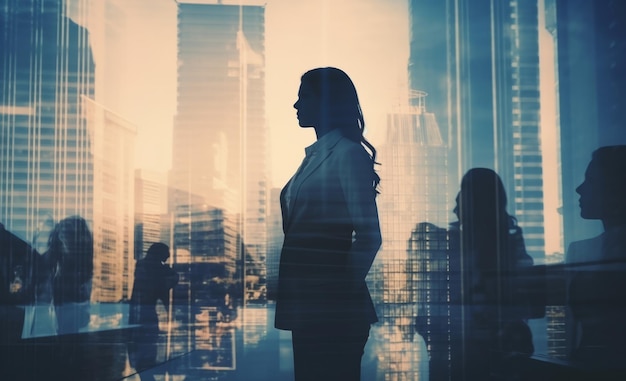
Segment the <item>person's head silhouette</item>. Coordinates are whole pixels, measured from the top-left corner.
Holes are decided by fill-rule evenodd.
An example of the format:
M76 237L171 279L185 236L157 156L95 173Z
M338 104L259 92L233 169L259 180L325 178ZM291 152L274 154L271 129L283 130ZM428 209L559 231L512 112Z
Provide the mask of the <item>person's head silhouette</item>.
M461 225L469 226L483 222L491 224L498 221L504 217L503 222L509 223L506 211L507 197L502 181L496 172L487 168L472 168L462 178L460 190L456 199L456 206L454 212L457 216Z
M86 220L79 216L71 216L60 221L54 228L49 237L47 254L54 269L53 291L55 304L61 304L65 302L82 302L88 300L91 291L89 283L93 275L93 258L94 250L93 237Z
M166 244L162 243L153 243L147 251L145 259L158 262L164 262L170 257L169 248Z
M315 127L319 137L321 132L325 133L334 128L341 128L344 135L357 142L361 140L364 127L364 120L356 90L352 81L344 71L331 67L311 69L301 77L301 84L298 95L300 99L293 105L298 111L299 124L303 127Z
M298 122L301 127L314 127L318 139L333 129L339 129L343 136L353 141L364 145L370 152L373 162L376 163L376 149L364 138L365 123L356 89L350 77L342 70L332 67L323 67L310 70L302 75L300 87L298 93L298 99L293 106L297 111ZM374 172L374 189L381 179Z
M575 189L580 196L581 217L587 219L597 219L603 222L605 229L615 226L626 225L626 145L615 145L602 147L593 152L591 161L586 169L584 182Z
M532 259L526 252L521 229L517 224L517 220L506 211L507 198L503 182L496 172L487 168L472 168L463 177L460 189L456 199L457 204L453 212L458 216L463 246L475 259L478 266L484 269L507 269L513 266L523 266L532 264Z

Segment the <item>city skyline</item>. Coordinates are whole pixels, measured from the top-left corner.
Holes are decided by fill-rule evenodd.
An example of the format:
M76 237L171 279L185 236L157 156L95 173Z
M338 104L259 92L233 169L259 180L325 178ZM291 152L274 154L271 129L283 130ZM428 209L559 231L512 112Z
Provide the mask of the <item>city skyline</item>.
M505 293L525 303L523 318L535 355L569 360L568 317L572 287L562 287L583 263L571 265L578 252L602 255L613 247L611 222L604 214L605 234L586 240L598 232L600 221L583 221L585 196L576 186L584 176L587 186L599 184L588 167L591 151L602 145L626 143L622 127L623 91L616 85L624 68L622 35L613 0L595 0L578 9L568 0L361 0L23 0L0 0L0 75L0 295L6 311L25 310L20 314L4 314L8 334L20 339L52 339L61 344L69 335L127 329L133 323L128 310L136 301L135 265L156 241L170 247L154 264L177 274L177 282L156 298L158 339L168 346L151 360L165 364L172 355L191 354L180 372L218 378L255 372L251 364L285 375L292 373L290 335L273 329L274 295L284 235L279 192L315 139L314 128L298 128L294 107L301 73L318 66L339 66L354 80L366 121L366 137L376 147L375 168L382 180L376 200L383 242L367 278L379 320L371 329L363 363L372 379L438 379L436 365L445 366L456 357L449 334L473 320L495 327L481 304L497 307L499 314L508 314ZM478 166L495 170L504 183L491 196L486 182L466 195L465 172ZM133 343L118 342L114 352L125 365L109 372L143 371L132 359ZM489 224L489 215L499 222L481 236L475 227ZM29 307L47 307L47 316L36 315ZM611 277L606 289L597 287L597 294L610 296ZM498 202L505 193L507 219ZM244 359L264 351L268 358ZM594 293L593 281L580 288ZM466 330L457 338L472 340ZM472 223L466 216L481 216Z
M304 147L315 141L313 131L299 129L292 104L296 101L300 75L309 69L319 66L337 66L349 73L357 87L364 112L369 136L373 143L382 142L387 112L407 94L406 64L408 56L408 20L405 0L384 1L378 0L332 2L328 1L307 1L270 0L266 1L242 1L241 4L266 4L266 91L267 123L271 137L269 144L271 186L281 187L296 169L304 154ZM125 84L124 98L136 107L125 106L126 117L138 126L136 168L166 171L171 164L171 149L172 123L176 106L176 3L172 0L159 0L147 2L137 2L129 9L123 8L125 30L129 37L125 42L126 48L118 54L127 54L121 66L129 79ZM201 1L197 3L217 3L217 1ZM224 3L237 4L241 2L231 1ZM393 28L381 27L394 24ZM382 28L370 28L371 24Z
M359 5L350 1L341 3L271 0L266 3L266 116L268 132L268 178L270 187L282 187L294 171L304 154L304 148L315 140L312 130L298 128L294 108L300 74L315 66L333 65L348 71L357 86L365 116L368 138L376 146L384 143L387 113L403 103L409 90L407 67L409 56L409 20L408 1L385 2L378 0L369 0ZM107 95L123 110L122 115L137 125L137 143L135 167L166 173L171 163L172 124L176 106L176 56L175 21L176 5L173 0L150 2L150 18L145 18L147 3L135 2L132 7L115 1L115 11L117 28L129 37L124 40L108 40L107 55L95 48L94 57L108 57L105 66L113 66L109 70L96 64L96 71L108 71L117 82L118 74L126 79L123 92L96 90L96 100ZM558 211L560 202L553 176L543 176L547 179L545 195L546 253L563 252ZM541 75L549 75L542 83L542 105L555 97L546 97L551 71L550 60L543 59ZM553 148L543 149L546 159L545 172L554 173L558 168ZM554 126L551 108L541 106L542 126ZM427 101L430 109L439 112L441 97L431 93ZM550 54L549 37L541 34L542 58ZM542 128L542 141L555 142L551 129ZM447 139L449 129L446 114L441 114L443 136ZM342 21L346 25L395 25L391 28L343 27ZM104 11L100 8L93 7L94 19ZM305 19L292 15L307 14ZM200 1L197 3L216 3L216 1ZM247 1L252 4L263 2Z

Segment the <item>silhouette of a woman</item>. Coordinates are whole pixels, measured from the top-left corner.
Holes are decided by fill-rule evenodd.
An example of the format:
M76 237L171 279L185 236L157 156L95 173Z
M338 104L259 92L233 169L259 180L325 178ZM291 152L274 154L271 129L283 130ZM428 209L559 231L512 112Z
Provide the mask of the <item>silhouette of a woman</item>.
M369 333L370 324L376 322L377 318L365 279L381 243L381 236L375 199L379 178L374 169L376 150L363 136L364 122L355 87L347 74L336 68L327 67L310 70L302 76L297 101L294 106L301 127L314 127L318 141L305 149L306 156L300 167L281 192L281 204L285 237L280 259L275 326L280 329L292 330L295 376L296 380L359 380L361 359Z
M517 287L515 274L521 267L532 266L533 260L526 252L522 231L514 217L508 214L506 209L507 199L504 186L497 173L488 168L472 168L463 176L454 211L459 221L452 224L450 232L450 267L451 271L450 298L454 309L459 305L462 310L450 312L452 317L452 380L462 376L466 379L487 379L490 372L494 372L496 367L502 366L504 359L514 355L531 355L534 350L530 331L524 320L530 316L529 305Z
M580 196L579 204L582 218L600 220L604 228L604 232L596 237L579 241L572 242L568 248L565 259L567 264L576 264L569 268L568 290L568 305L571 311L573 320L568 328L572 342L572 359L603 370L620 368L623 373L623 360L626 356L626 330L623 325L626 319L626 150L626 145L604 146L593 152L591 161L586 169L584 182L575 189Z

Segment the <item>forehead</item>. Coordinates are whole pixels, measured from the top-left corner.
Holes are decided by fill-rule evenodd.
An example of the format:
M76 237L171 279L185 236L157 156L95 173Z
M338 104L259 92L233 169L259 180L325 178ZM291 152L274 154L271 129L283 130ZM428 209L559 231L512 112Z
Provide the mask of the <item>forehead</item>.
M595 160L591 160L587 167L587 168L585 172L585 177L588 179L594 178L596 179L600 177L601 177L601 171L600 164Z
M299 88L298 94L309 95L314 94L313 89L311 85L308 81L302 81Z

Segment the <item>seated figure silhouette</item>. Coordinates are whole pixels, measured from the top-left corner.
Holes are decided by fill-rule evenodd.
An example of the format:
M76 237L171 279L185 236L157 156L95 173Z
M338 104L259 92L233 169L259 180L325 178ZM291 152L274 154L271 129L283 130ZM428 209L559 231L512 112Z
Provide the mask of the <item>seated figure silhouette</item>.
M604 228L604 232L596 237L571 243L567 251L565 260L568 265L568 304L573 321L568 327L572 341L571 359L596 368L605 369L624 368L623 360L626 356L626 242L626 145L602 147L593 152L591 160L586 170L584 182L575 189L580 196L579 206L582 218L600 220Z
M420 223L416 229L426 231L448 240L449 268L449 277L436 277L449 286L449 300L433 300L431 310L450 303L449 318L443 314L437 318L445 322L426 322L418 317L418 329L422 335L429 335L431 342L430 380L450 379L487 380L499 372L509 358L520 355L527 356L533 353L532 335L526 323L530 313L528 305L519 291L515 272L522 267L532 266L533 260L526 252L522 231L515 218L506 212L507 197L501 179L493 170L482 168L472 168L463 176L454 211L459 220L451 224L445 237L445 230L428 223ZM437 289L445 289L445 285L439 285Z
M134 331L132 342L128 345L129 359L130 363L138 372L155 365L157 358L157 349L159 337L159 321L156 307L160 299L167 311L169 304L169 290L178 283L179 274L164 262L169 258L169 247L162 243L154 243L149 247L145 257L136 263L134 283L131 300L131 307L129 320L130 324L142 324L139 328ZM152 377L152 374L144 374L144 377Z
M179 276L171 267L164 263L169 257L169 247L162 243L153 243L147 251L145 258L137 261L135 269L135 274L134 283L131 300L131 308L130 323L149 326L158 331L158 317L156 309L157 303L160 299L166 309L169 307L169 290L175 286L178 282Z

